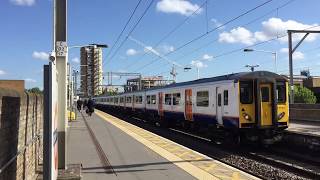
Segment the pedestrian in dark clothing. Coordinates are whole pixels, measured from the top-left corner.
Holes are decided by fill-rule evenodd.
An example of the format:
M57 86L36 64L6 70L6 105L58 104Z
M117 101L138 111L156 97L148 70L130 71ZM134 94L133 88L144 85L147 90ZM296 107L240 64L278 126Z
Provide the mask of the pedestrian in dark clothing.
M87 111L86 109L87 113L88 114L91 116L91 115L94 111L94 109L95 103L93 99L89 98L88 102L87 103Z
M81 99L78 99L77 102L77 108L80 113L81 109L83 103Z

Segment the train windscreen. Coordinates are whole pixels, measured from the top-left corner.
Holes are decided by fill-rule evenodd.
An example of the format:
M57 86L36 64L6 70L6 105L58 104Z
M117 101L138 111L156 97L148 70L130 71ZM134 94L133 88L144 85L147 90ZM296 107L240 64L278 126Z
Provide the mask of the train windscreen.
M286 83L284 82L277 82L277 97L278 103L285 103L286 101Z
M252 81L241 81L240 84L240 102L243 104L251 104L253 101L253 85Z

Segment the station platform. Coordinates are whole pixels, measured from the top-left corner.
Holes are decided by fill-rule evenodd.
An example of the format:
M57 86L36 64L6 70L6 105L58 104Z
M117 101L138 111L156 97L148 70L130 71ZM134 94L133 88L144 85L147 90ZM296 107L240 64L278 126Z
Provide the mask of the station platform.
M90 117L83 113L78 113L79 115L75 121L69 122L69 127L67 143L67 164L73 164L82 163L82 179L121 179L125 180L144 179L148 180L167 179L185 180L194 179L224 179L228 180L247 179L258 179L258 178L196 152L183 146L131 124L96 109L96 112Z
M293 133L305 135L320 137L320 120L319 122L313 121L315 122L311 121L295 120L296 121L291 121L287 130L289 133Z

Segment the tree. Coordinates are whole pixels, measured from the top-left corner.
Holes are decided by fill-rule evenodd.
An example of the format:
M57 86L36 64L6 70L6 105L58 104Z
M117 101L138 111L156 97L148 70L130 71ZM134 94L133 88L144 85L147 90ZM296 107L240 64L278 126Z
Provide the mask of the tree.
M315 104L317 100L316 97L312 91L307 88L299 86L295 86L294 89L294 99L295 103L302 103Z
M42 91L37 87L35 87L33 88L25 90L30 93L41 94L42 94Z

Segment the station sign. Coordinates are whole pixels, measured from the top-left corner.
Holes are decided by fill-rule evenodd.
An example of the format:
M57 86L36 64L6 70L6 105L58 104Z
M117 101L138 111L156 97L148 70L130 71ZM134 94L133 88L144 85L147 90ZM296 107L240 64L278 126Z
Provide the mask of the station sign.
M63 57L67 56L68 49L67 46L67 42L63 41L57 41L56 44L56 56L59 57Z

